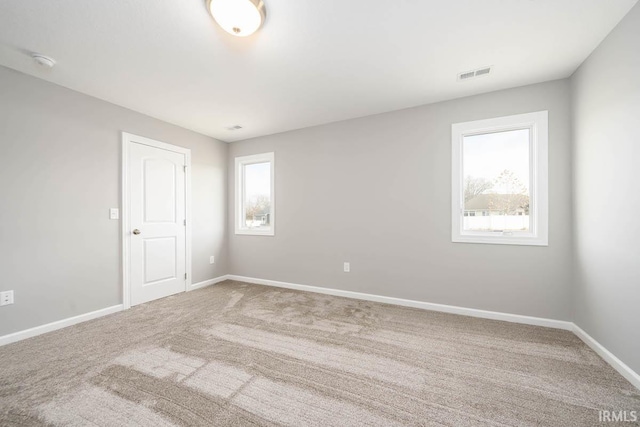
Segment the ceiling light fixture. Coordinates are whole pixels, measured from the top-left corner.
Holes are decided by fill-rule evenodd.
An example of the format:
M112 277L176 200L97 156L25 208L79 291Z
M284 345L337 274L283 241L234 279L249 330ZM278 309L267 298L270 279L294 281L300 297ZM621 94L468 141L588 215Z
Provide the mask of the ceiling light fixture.
M227 32L235 36L244 37L251 35L259 29L264 22L266 17L266 10L262 0L207 0L207 8L217 23Z

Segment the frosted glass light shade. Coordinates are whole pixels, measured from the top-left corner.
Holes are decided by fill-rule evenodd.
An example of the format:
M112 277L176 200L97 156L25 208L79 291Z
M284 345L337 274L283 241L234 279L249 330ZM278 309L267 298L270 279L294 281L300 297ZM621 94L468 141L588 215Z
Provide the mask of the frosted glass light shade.
M218 24L227 32L235 36L241 37L245 37L250 35L257 31L263 23L266 16L266 11L262 0L208 0L208 7L211 14Z

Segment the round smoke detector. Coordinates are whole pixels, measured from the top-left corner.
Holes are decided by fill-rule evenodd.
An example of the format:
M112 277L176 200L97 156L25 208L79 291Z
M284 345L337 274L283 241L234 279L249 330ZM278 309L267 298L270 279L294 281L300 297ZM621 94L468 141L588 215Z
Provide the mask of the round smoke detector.
M31 55L35 62L39 65L46 68L51 68L56 64L55 60L47 56L35 53Z

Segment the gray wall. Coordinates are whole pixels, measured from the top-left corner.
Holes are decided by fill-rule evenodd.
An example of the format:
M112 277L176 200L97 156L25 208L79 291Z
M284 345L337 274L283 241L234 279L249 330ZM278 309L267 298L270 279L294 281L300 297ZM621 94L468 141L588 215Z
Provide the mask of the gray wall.
M507 90L233 143L229 152L229 250L232 274L489 310L567 320L571 319L571 241L570 104L569 81L563 80ZM451 123L536 111L549 109L550 223L549 247L512 246L451 243L450 193L451 173ZM235 157L274 150L276 158L276 237L234 235L233 170ZM351 273L342 273L343 261L351 261Z
M575 322L588 333L634 370L640 373L640 221L640 192L638 188L640 148L640 5L638 3L572 77L574 140L575 255L576 267L575 300Z
M193 207L193 283L227 274L226 231L226 184L227 144L0 66L0 158L4 161L0 173L0 290L15 289L15 304L0 308L0 336L9 333L122 303L120 221L109 220L108 208L120 206L121 130L192 149ZM209 255L216 255L216 264L209 265Z

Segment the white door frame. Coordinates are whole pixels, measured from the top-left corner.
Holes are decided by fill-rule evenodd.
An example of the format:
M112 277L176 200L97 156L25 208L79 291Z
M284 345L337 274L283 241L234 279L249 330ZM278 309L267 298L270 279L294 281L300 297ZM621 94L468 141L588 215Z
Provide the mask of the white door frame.
M122 267L123 289L123 306L125 310L131 308L131 298L130 291L131 287L130 278L130 237L131 233L129 209L130 202L128 170L129 162L128 157L129 147L132 143L136 143L178 153L185 155L185 190L186 246L185 250L186 262L186 271L187 277L185 283L185 291L190 290L192 280L191 219L191 150L189 149L128 133L122 131L122 183L121 181L122 207L121 211L122 217Z

